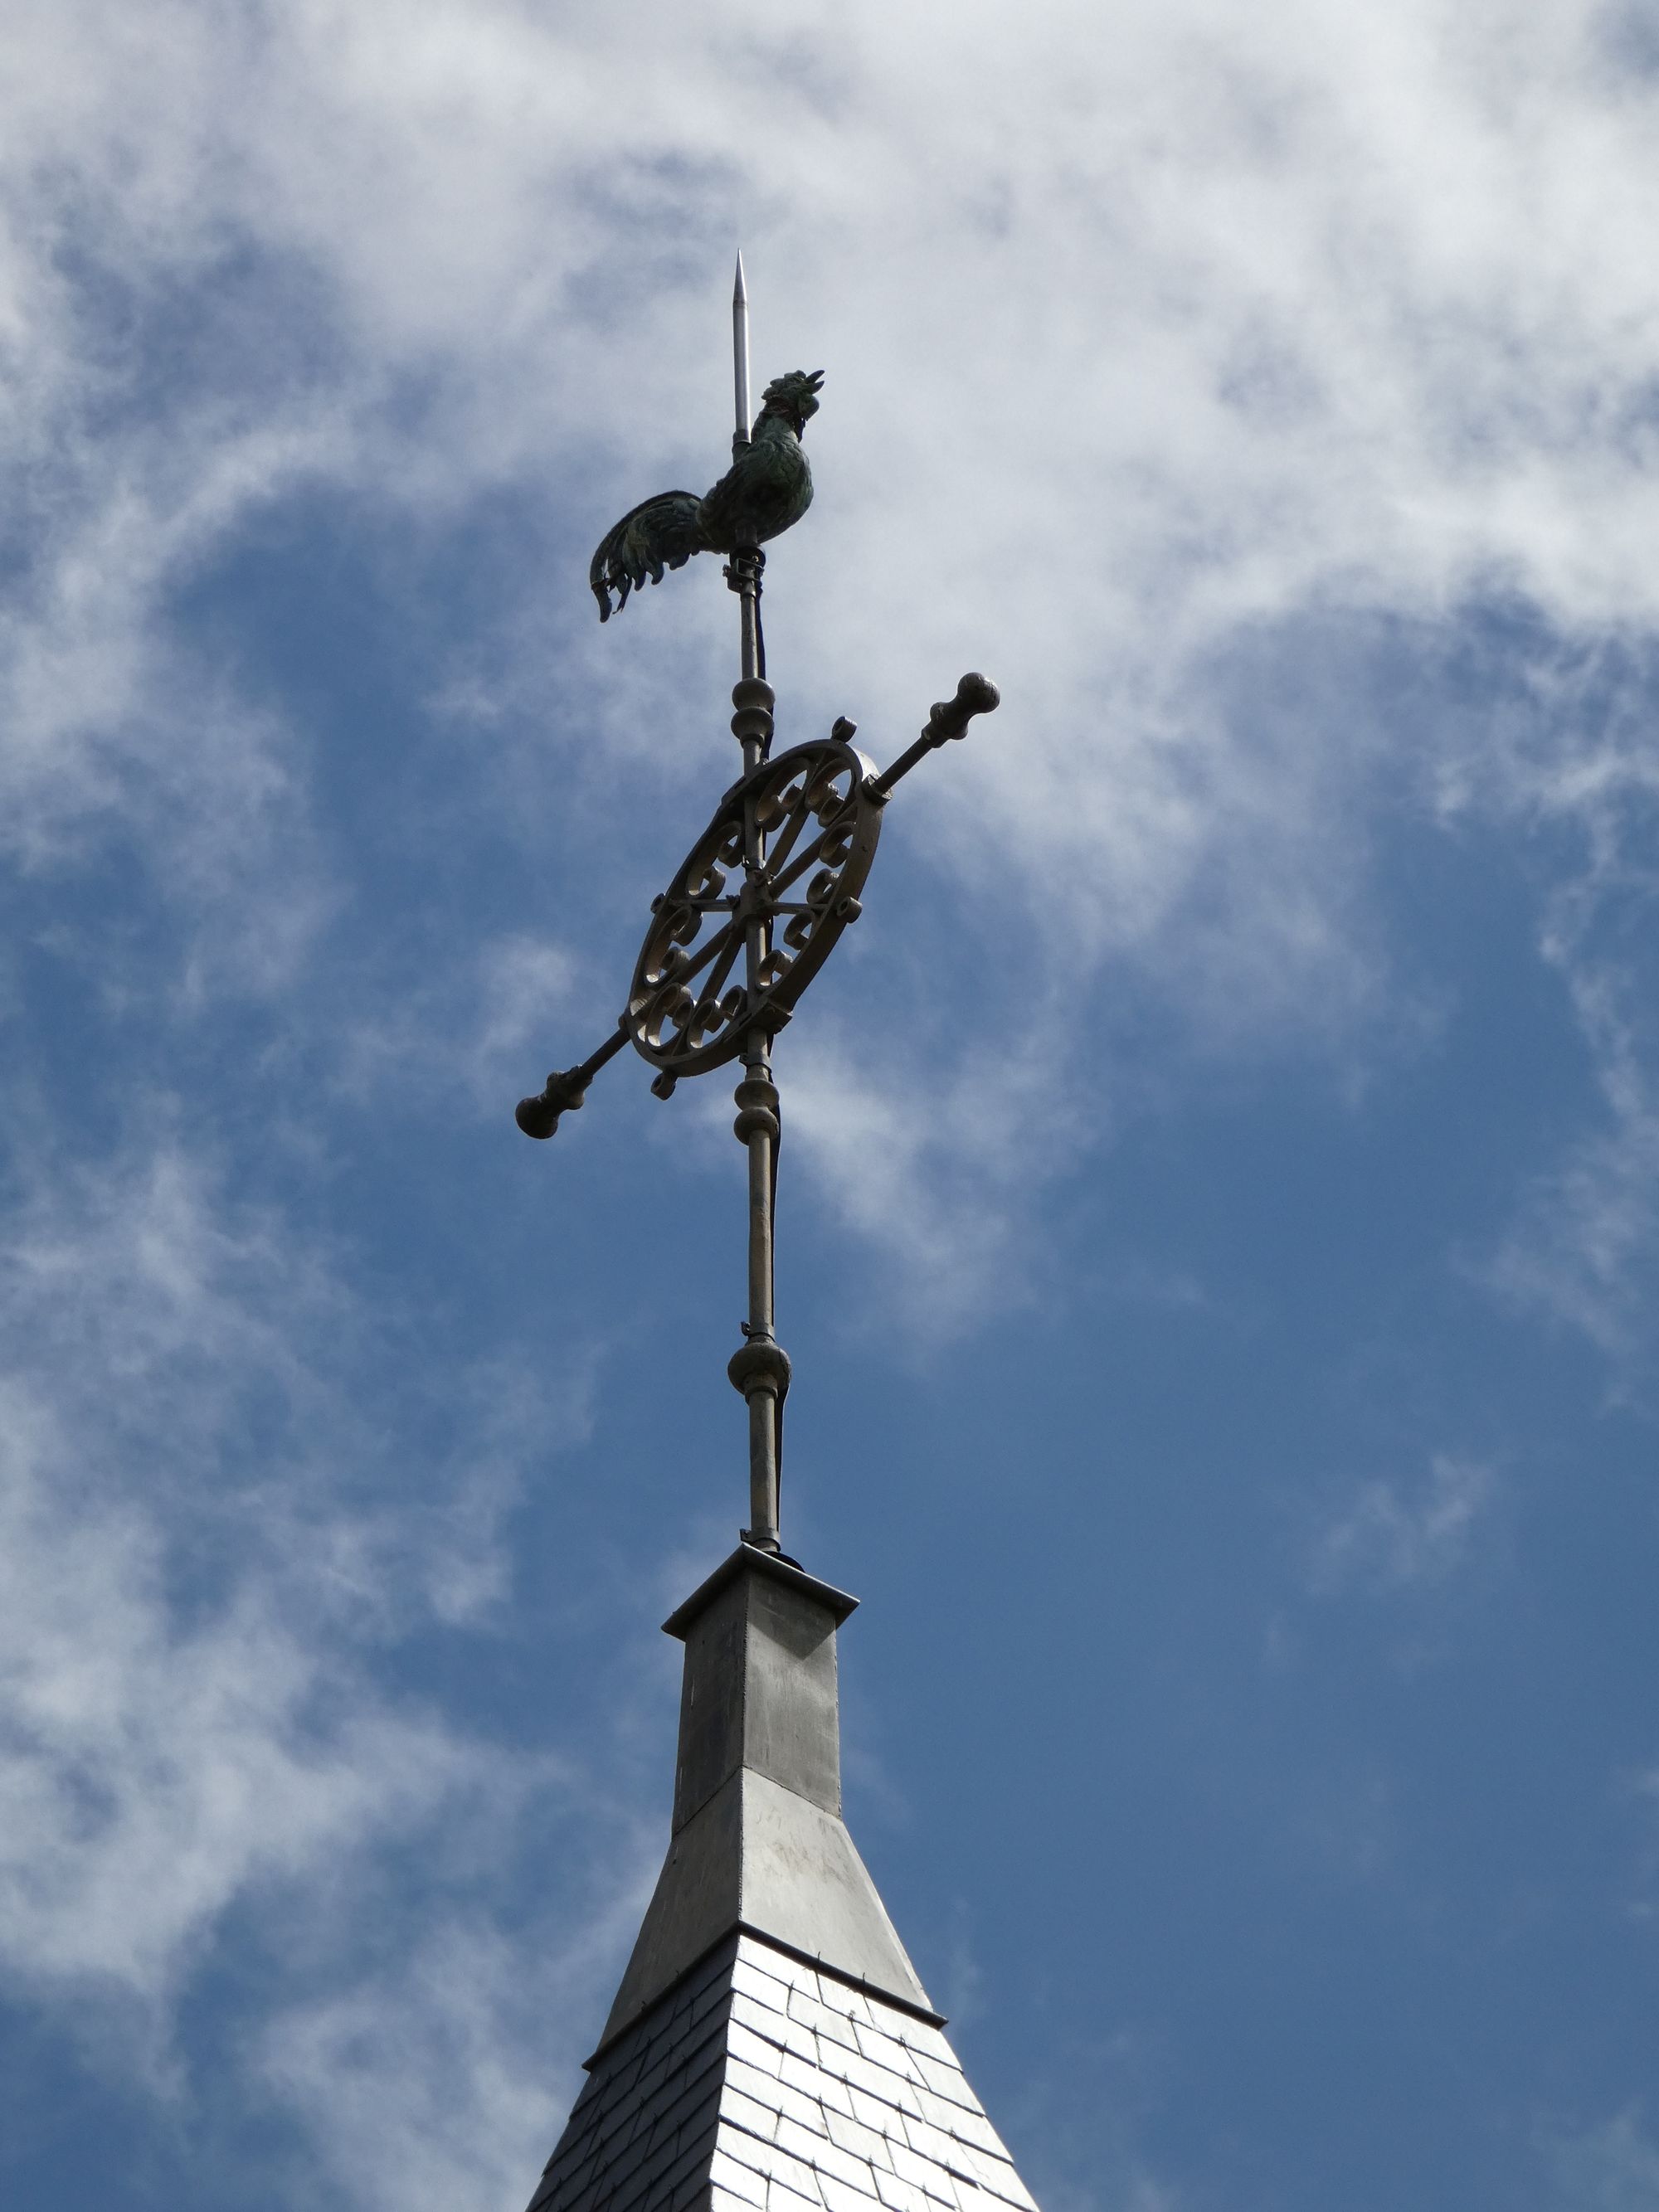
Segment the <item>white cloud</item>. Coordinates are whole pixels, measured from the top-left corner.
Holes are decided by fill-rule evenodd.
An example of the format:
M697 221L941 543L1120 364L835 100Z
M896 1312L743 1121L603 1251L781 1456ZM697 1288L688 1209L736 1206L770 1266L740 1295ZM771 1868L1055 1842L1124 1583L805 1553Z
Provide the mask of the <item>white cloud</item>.
M501 614L521 668L490 700L580 692L612 748L585 773L627 779L652 745L699 762L720 753L719 713L688 736L684 673L726 612L709 575L676 578L601 638L580 580L586 544L618 504L719 462L725 404L720 288L738 231L750 247L760 363L826 360L817 511L777 559L769 604L787 714L811 725L846 707L890 752L962 665L983 660L1008 700L929 792L929 836L958 884L1027 910L1080 999L1105 958L1132 959L1215 1045L1309 1029L1338 1044L1400 1012L1368 889L1364 810L1402 744L1352 693L1373 619L1443 623L1495 592L1571 640L1652 625L1656 338L1644 247L1659 210L1658 90L1606 9L1408 1L1376 17L1316 0L1249 16L1199 0L1172 9L958 9L948 27L893 9L638 10L556 19L504 0L303 5L270 18L174 3L144 18L84 0L13 12L6 324L26 407L12 439L32 580L13 600L9 831L40 864L95 820L135 839L196 921L184 984L298 972L342 889L310 843L304 744L169 626L170 594L299 486L436 533L508 483L538 494L578 538ZM1435 772L1510 806L1520 764L1470 763L1465 729ZM972 1212L938 1176L911 1214L971 1246ZM1567 778L1581 757L1571 730L1544 741L1535 773ZM1313 659L1329 673L1297 695L1288 672Z
M454 932L428 975L362 1017L323 957L359 879L316 829L313 741L294 701L188 612L258 525L312 500L319 540L361 520L430 549L506 492L550 515L549 564L502 588L499 632L428 705L492 732L486 801L522 837L532 757L580 774L617 836L731 769L716 699L728 609L704 562L599 633L581 574L592 538L634 498L718 470L726 423L723 287L740 235L756 290L757 368L825 364L817 510L769 571L773 659L792 735L849 711L886 757L963 667L984 665L1007 702L915 796L950 903L1025 932L1032 957L986 969L961 1026L914 1024L896 1054L806 1018L789 1034L788 1142L830 1209L883 1252L924 1334L1023 1292L1032 1185L1101 1128L1100 969L1131 975L1201 1055L1310 1035L1334 1049L1413 1024L1377 923L1365 823L1378 789L1414 786L1544 852L1571 823L1590 860L1540 857L1545 933L1602 1076L1606 1114L1539 1182L1492 1271L1507 1294L1577 1327L1630 1367L1652 1340L1656 1120L1643 951L1605 945L1658 783L1641 645L1653 631L1659 75L1632 63L1634 15L1578 1L1140 7L760 7L541 11L507 0L306 0L278 10L23 0L0 27L0 363L6 382L0 838L33 880L85 884L112 850L137 856L176 924L178 945L137 975L90 922L64 922L102 985L182 1025L263 994L283 1012L269 1058L313 1050L337 1087L442 1054L489 1086L591 984L579 926ZM462 1379L499 1425L414 1496L374 1479L422 1419L358 1402L374 1339L341 1255L215 1185L190 1132L124 1128L93 1168L27 1156L3 1304L11 1329L0 1657L19 1717L1 1745L0 1947L38 1988L122 1987L159 2022L237 1901L371 1863L388 1838L509 1828L526 1778L452 1717L387 1689L376 1654L421 1625L476 1623L511 1579L499 1532L531 1435L580 1413L580 1377ZM258 2061L352 2202L482 2203L540 2126L510 1948L489 1923L441 1913L404 1962L283 2001ZM1466 1560L1494 1495L1488 1469L1443 1457L1419 1480L1363 1485L1315 1547L1317 1586L1433 1586ZM1431 759L1372 665L1376 627L1451 639L1468 606L1498 600L1528 635L1532 708L1506 720L1443 707ZM1172 2201L1125 2152L1121 2197ZM370 924L362 969L407 975ZM560 1970L588 1996L592 1957L573 1937ZM296 1144L325 1139L285 1095ZM1137 1109L1127 1073L1103 1120Z
M869 1292L871 1312L900 1305L910 1340L923 1345L952 1334L969 1315L1022 1300L1030 1287L1018 1194L1061 1170L1080 1141L1074 1113L1054 1086L1045 1039L975 1043L922 1073L909 1054L880 1069L874 1051L820 1024L811 1037L790 1037L784 1122L787 1146L806 1154L823 1205L877 1250L884 1264L879 1285Z
M1659 1028L1654 1022L1653 927L1659 884L1651 856L1659 781L1659 723L1620 681L1623 655L1613 651L1540 672L1526 711L1499 718L1494 734L1502 811L1568 848L1547 889L1538 931L1540 956L1559 978L1583 1042L1601 1107L1522 1192L1513 1222L1480 1272L1509 1302L1584 1335L1606 1355L1619 1394L1642 1399L1659 1329ZM1445 804L1455 815L1471 803L1468 790L1449 789ZM1492 758L1467 764L1475 777L1491 775Z
M557 25L510 6L304 7L260 29L177 5L139 40L90 2L51 24L56 53L12 142L20 173L50 144L72 149L76 194L26 200L20 252L95 212L104 254L154 287L243 245L280 257L318 284L339 346L309 364L313 444L235 465L211 446L196 511L232 513L231 480L262 497L286 467L317 468L405 499L461 495L529 460L562 474L597 445L647 471L686 445L717 460L722 241L741 219L753 238L763 349L794 351L829 330L842 356L823 422L825 511L789 557L830 605L811 681L872 654L881 690L902 701L965 633L1018 654L1044 764L1075 761L1078 718L1105 671L1142 682L1238 627L1330 604L1439 611L1498 574L1571 623L1651 614L1642 428L1655 325L1639 251L1659 190L1647 86L1608 72L1595 9L1462 11L1425 0L1374 21L1320 3L1247 19L1206 4L1116 14L1109 39L1082 9L959 11L951 30L871 5L791 20L739 4L695 21L653 15L647 56L623 16ZM944 588L916 595L902 641L889 641L877 547L905 545L945 568ZM386 407L388 375L441 362L432 414ZM925 75L930 130L900 120ZM246 393L234 319L224 374ZM1028 831L1044 842L1060 828L1046 808Z
M538 1918L510 1937L498 1926L458 1913L416 1942L411 1954L343 1990L282 2010L260 2038L256 2068L267 2092L283 2109L301 2116L312 2152L303 2185L361 2212L494 2212L528 2198L580 2082L581 2023L602 2018L619 1944L643 1900L629 1891L621 1915L600 1913L584 1929Z
M1432 1586L1443 1581L1467 1559L1476 1526L1492 1507L1496 1491L1492 1468L1477 1462L1436 1454L1425 1477L1412 1484L1372 1480L1360 1484L1318 1534L1310 1558L1310 1581L1316 1594L1329 1595L1354 1583L1382 1589Z
M1659 2148L1646 2132L1640 2110L1632 2106L1603 2124L1577 2134L1561 2133L1547 2143L1547 2157L1553 2173L1556 2202L1565 2212L1651 2212L1659 2203Z
M13 1973L34 1983L113 1987L163 2014L228 1908L252 1888L346 1867L368 1846L430 1823L461 1796L511 1797L506 1767L430 1715L386 1701L351 1666L349 1631L319 1637L285 1589L256 1576L191 1607L168 1601L169 1547L157 1522L131 1497L113 1502L35 1408L13 1393L7 1402L9 1449L4 1494L7 1738L0 1772L7 1815L0 1875L0 1941Z
M1488 1278L1506 1297L1580 1332L1607 1354L1614 1364L1620 1392L1644 1393L1659 1308L1654 1278L1659 1268L1659 1107L1651 1103L1648 1079L1641 1075L1627 1085L1610 1080L1608 1088L1621 1094L1609 1128L1577 1141L1560 1166L1537 1179L1527 1194L1518 1218L1489 1264Z
M469 956L442 960L430 976L396 963L396 948L386 948L386 972L354 994L373 1008L344 1024L337 1000L313 1006L308 1042L325 1054L343 1091L360 1103L387 1098L412 1085L425 1101L465 1096L478 1111L500 1117L506 1101L538 1084L538 1062L570 1023L572 1005L594 997L590 968L562 943L524 931L475 939Z
M0 1741L0 1948L16 1990L93 2031L112 2063L138 2067L159 2091L178 2086L188 2058L175 2036L179 2008L235 1914L268 1953L244 2000L269 2025L368 2003L362 1931L394 1925L403 1894L388 1862L416 1844L433 1876L464 1863L475 1892L512 1857L532 1816L543 1838L580 1806L589 1833L547 1891L543 1938L590 1962L619 1939L611 1920L637 1886L633 1813L617 1773L600 1786L550 1751L502 1747L430 1697L397 1689L381 1656L418 1631L480 1626L508 1594L501 1531L527 1452L542 1455L585 1412L506 1366L400 1386L397 1410L376 1401L376 1331L404 1327L392 1313L369 1319L325 1246L301 1238L278 1214L230 1200L179 1145L163 1140L94 1172L36 1160L35 1191L0 1279L9 1366L0 1384L0 1673L8 1717ZM479 1939L438 1881L421 1940L462 1954ZM458 1464L419 1425L445 1397L459 1400L465 1436ZM313 2083L290 2109L327 2160L338 2150ZM568 1909L590 1933L573 1939L558 1918Z

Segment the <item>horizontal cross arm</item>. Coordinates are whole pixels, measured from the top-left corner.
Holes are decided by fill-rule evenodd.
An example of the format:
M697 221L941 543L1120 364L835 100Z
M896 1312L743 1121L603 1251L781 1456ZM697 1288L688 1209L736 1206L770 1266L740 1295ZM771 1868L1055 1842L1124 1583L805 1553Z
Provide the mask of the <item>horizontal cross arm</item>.
M963 738L972 717L995 710L1001 699L997 687L979 672L970 672L961 677L953 700L934 703L927 722L917 740L881 775L872 780L866 787L877 799L884 801L896 785L927 754L950 740Z
M574 1069L550 1073L543 1093L520 1100L514 1117L523 1133L539 1140L551 1138L563 1113L580 1109L592 1077L619 1051L629 1038L625 1021L620 1021L617 1029L594 1053Z

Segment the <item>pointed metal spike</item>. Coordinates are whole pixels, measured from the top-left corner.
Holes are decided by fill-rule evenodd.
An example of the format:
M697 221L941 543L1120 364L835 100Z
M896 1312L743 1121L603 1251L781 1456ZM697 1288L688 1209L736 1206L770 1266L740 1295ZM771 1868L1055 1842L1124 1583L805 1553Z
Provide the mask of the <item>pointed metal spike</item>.
M734 447L746 445L750 440L751 412L750 394L748 295L742 253L738 253L732 305L735 419Z

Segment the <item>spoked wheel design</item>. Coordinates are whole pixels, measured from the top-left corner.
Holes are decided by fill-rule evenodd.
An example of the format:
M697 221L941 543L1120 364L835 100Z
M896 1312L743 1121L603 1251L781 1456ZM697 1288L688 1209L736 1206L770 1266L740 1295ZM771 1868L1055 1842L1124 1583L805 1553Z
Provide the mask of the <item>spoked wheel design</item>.
M653 909L654 918L637 962L624 1019L632 1042L661 1075L676 1079L706 1072L737 1056L751 1030L780 1028L843 930L860 912L859 897L876 850L884 799L872 789L874 765L840 737L800 745L768 762L733 787Z

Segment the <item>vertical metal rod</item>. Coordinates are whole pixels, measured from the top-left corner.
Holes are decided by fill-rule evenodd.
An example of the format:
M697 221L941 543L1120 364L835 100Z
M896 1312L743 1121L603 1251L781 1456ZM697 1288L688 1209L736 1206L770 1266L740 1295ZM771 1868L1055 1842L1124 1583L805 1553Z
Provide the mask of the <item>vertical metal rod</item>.
M750 1540L765 1549L780 1548L779 1411L787 1367L775 1345L773 1219L777 1110L767 1030L757 1025L748 1033L743 1054L744 1079L738 1087L739 1130L747 1148L748 1213L748 1315L744 1334L751 1356L752 1386L747 1389L750 1454ZM751 1005L759 999L770 953L770 922L751 912L745 930L746 980ZM745 877L757 884L764 870L766 840L750 803L744 821ZM757 578L744 562L744 677L756 674L754 596ZM764 739L757 732L744 737L744 773L750 775L764 757Z
M732 556L732 564L738 574L740 601L740 671L744 678L765 678L764 658L759 611L763 556L757 550L740 550ZM763 749L744 739L744 774L750 773L764 757Z
M787 1362L775 1338L773 1218L776 1093L772 1083L767 1035L758 1029L751 1033L744 1057L744 1081L739 1087L740 1098L746 1105L748 1170L748 1320L744 1332L753 1379L745 1392L749 1426L750 1509L749 1541L773 1552L780 1548L780 1414L782 1394L787 1382Z
M763 556L757 548L735 548L726 574L728 584L740 597L741 673L744 679L765 678L765 655L759 608ZM734 462L750 441L750 314L742 252L738 252L732 306L735 427L733 442ZM757 752L744 738L744 773L749 773L764 756L764 742Z
M751 1334L769 1337L773 1334L775 1285L772 1224L773 1198L772 1162L773 1141L769 1133L759 1131L748 1140L750 1235L749 1243L749 1325ZM744 1063L750 1080L770 1084L772 1079L766 1040L763 1032L754 1032Z
M745 1398L748 1413L750 1474L750 1526L743 1532L746 1540L762 1549L778 1551L782 1402L790 1380L790 1363L774 1334L774 1209L779 1097L771 1077L768 1035L758 1026L750 1031L744 1054L744 1077L737 1087L735 1133L746 1146L748 1156L748 1262L749 1317L744 1327L744 1344L728 1365L729 1378Z
M744 1538L762 1549L778 1552L781 1405L789 1380L789 1363L774 1335L774 1212L779 1101L772 1079L769 1031L757 1024L744 1041L744 1079L737 1086L735 1133L746 1147L748 1193L748 1316L744 1327L744 1345L728 1367L731 1379L745 1397L749 1425L750 1522ZM772 735L771 695L765 686L764 648L759 608L763 557L757 546L735 548L725 574L740 601L740 683L734 692L734 727L741 736L744 776L750 776L765 760ZM751 1006L760 997L771 951L770 921L756 908L755 895L763 884L767 841L750 797L744 820L744 858L748 908L744 926L746 986ZM738 253L732 303L735 425L733 459L749 444L750 428L749 306L742 256Z
M751 421L748 298L742 253L739 250L737 258L732 307L735 416L734 447L749 443Z

